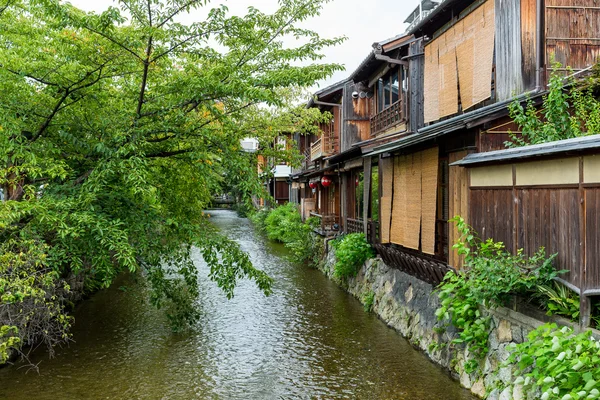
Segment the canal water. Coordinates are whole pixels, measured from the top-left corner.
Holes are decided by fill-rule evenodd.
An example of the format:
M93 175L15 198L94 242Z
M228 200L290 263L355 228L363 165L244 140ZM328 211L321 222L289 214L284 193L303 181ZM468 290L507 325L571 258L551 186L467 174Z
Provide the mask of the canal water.
M268 242L254 233L248 220L239 218L230 210L211 211L213 222L250 254L256 266L268 272L275 280L273 296L264 297L251 282L242 282L231 301L207 278L207 268L196 253L196 259L201 272L201 294L198 302L203 316L193 330L178 334L171 333L162 313L153 309L145 300L143 289L132 281L99 293L78 307L74 329L74 343L57 350L55 358L50 359L42 352L35 353L32 360L39 365L39 372L13 366L0 370L0 399L329 399L473 399L467 392L399 335L374 316L363 311L361 304L326 278L321 272L285 261L286 250L282 246Z

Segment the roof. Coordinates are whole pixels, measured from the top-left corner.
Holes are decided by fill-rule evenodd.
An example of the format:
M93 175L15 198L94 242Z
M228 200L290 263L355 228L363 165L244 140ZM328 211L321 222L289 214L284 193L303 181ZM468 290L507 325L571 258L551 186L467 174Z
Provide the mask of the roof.
M417 132L381 146L376 147L370 155L375 155L387 152L392 152L436 138L461 129L468 129L479 125L482 119L492 116L500 117L508 114L508 105L515 100L524 101L528 99L541 101L542 96L547 92L537 92L533 95L527 93L512 99L492 104L433 124L419 129Z
M306 107L309 108L314 105L314 97L320 98L322 96L326 96L336 92L342 89L345 85L347 83L352 80L350 78L346 78L326 87L314 93L312 98L308 102Z
M425 17L411 29L408 33L414 34L430 23L432 21L440 17L444 17L444 14L446 14L446 18L452 18L452 14L445 13L449 7L453 6L461 2L465 3L465 0L443 0L432 12ZM473 3L475 0L468 0L468 2Z
M330 165L339 163L356 157L360 158L362 154L361 147L352 147L345 151L335 155L325 158L325 160L329 162Z
M369 75L371 70L384 62L376 59L375 49L382 48L384 53L398 48L408 44L414 41L414 36L403 33L392 37L372 44L373 48L354 71L350 74L349 79L358 82L366 79L366 75Z
M600 148L600 134L599 134L539 144L481 153L477 153L471 154L459 161L455 162L449 165L470 166L493 162L504 161L510 161L534 157L547 156L561 153L583 151Z

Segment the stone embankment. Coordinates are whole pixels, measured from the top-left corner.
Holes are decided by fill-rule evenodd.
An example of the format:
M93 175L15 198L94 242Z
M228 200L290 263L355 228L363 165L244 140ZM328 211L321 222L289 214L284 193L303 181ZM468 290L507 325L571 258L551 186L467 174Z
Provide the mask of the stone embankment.
M475 395L492 400L529 399L540 398L536 393L523 393L522 385L513 385L513 367L505 365L509 357L510 343L522 343L530 331L541 325L542 321L506 308L483 310L492 316L492 328L489 338L489 352L476 371L470 374L465 371L465 364L470 358L468 350L463 346L450 343L456 336L456 331L451 327L445 327L443 323L437 320L435 313L439 305L439 300L431 285L393 268L388 267L380 258L368 260L361 268L356 277L344 281L334 278L333 267L335 260L331 251L321 267L323 272L336 281L350 293L362 301L374 294L372 309L385 323L399 332L415 346L423 351L435 362L448 370L466 388L470 389Z

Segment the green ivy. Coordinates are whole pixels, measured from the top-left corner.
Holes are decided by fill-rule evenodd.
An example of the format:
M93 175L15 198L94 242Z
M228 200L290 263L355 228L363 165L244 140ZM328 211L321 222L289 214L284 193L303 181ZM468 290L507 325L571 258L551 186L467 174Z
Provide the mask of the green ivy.
M341 278L354 277L363 263L370 258L374 257L375 254L371 246L367 241L365 235L361 233L351 233L333 241L332 244L335 254L336 260L334 267L334 276Z
M600 343L593 338L591 332L584 332L574 336L572 328L564 327L559 330L555 324L546 324L531 332L528 336L528 341L515 346L508 361L511 364L518 363L519 368L516 374L515 384L523 384L526 389L534 391L539 389L542 394L540 398L544 400L556 399L571 400L596 399L600 398Z

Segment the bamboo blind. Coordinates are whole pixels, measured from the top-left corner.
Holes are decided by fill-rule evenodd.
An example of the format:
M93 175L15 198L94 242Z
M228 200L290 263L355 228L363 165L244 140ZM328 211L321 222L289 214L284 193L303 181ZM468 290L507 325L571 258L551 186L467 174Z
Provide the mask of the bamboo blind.
M458 100L460 96L463 111L489 98L491 94L491 78L493 62L495 31L495 9L494 0L488 0L481 5L425 47L425 62L424 85L425 92L424 109L425 122L431 122L458 112Z
M439 49L439 87L438 91L439 99L439 105L438 118L454 115L458 112L458 77L456 55L456 47L454 29L450 29L440 40Z
M406 228L404 234L404 246L413 249L419 249L421 221L422 197L421 191L422 169L422 152L418 152L407 156L407 160L406 199L407 205L406 214Z
M439 149L435 147L422 152L422 162L421 203L421 217L422 221L421 232L422 252L429 254L435 254L435 237L437 202L438 172L438 159Z
M406 219L407 197L407 156L399 156L394 158L394 176L393 174L394 186L392 212L392 217L390 233L390 242L397 244L404 245L404 235Z
M424 76L424 122L430 122L439 119L439 99L438 95L439 87L439 56L437 43L435 41L424 48L425 55Z
M429 254L435 254L435 238L437 203L438 169L438 159L439 149L435 147L427 150L407 155L398 156L394 157L393 178L393 195L389 204L390 198L386 197L389 193L384 192L382 199L382 221L385 217L383 210L387 207L391 207L391 226L389 230L389 241L402 246L422 251ZM386 228L385 223L382 227L382 236L386 237ZM384 185L386 179L384 174Z
M381 160L382 187L380 211L381 219L381 243L390 243L390 230L392 207L392 191L394 167L394 158L385 158Z
M491 79L493 63L495 31L495 5L493 0L488 0L480 7L470 14L465 19L465 26L473 26L474 44L474 50L473 57L476 58L478 68L474 70L473 79L472 105L476 104L487 99L491 96Z

